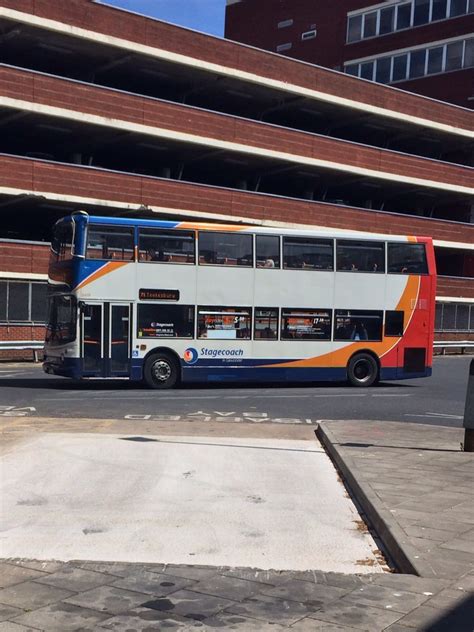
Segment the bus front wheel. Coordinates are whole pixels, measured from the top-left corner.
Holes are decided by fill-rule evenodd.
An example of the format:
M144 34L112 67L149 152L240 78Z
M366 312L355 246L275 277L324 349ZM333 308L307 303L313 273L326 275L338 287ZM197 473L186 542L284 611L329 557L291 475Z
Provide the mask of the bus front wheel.
M168 389L172 388L177 384L179 377L179 371L178 364L172 356L164 352L151 355L146 361L144 368L144 381L148 387L156 389Z
M350 359L347 369L348 382L349 381L351 385L358 387L367 387L376 383L379 378L379 369L378 364L374 357L367 353L358 353Z

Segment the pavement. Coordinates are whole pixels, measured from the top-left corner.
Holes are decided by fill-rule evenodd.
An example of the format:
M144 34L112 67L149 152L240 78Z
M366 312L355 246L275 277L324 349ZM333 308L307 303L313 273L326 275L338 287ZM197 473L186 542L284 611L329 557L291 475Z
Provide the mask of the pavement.
M207 630L226 629L246 632L276 630L347 632L356 630L402 632L421 630L432 632L473 632L474 624L474 454L460 451L463 432L460 428L357 420L353 421L323 421L317 433L368 524L398 572L340 573L318 569L281 571L206 565L133 563L78 560L61 561L8 558L0 564L0 631L53 630ZM17 442L27 421L17 418L7 427L7 450ZM312 428L276 426L275 433L310 433ZM263 428L249 425L245 433L263 433ZM214 426L215 433L230 432L228 425ZM44 432L48 425L44 420L38 432ZM154 425L148 432L157 432Z

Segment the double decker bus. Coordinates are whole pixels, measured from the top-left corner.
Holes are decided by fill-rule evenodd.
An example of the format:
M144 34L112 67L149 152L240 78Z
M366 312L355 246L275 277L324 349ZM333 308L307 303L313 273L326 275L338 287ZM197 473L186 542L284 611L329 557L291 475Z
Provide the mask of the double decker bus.
M82 211L56 222L51 247L49 320L46 333L44 371L74 378L129 378L155 388L171 388L181 382L257 381L284 382L347 380L356 387L370 386L380 380L422 377L431 375L436 277L433 244L430 238L373 234L339 230L307 230L90 216Z

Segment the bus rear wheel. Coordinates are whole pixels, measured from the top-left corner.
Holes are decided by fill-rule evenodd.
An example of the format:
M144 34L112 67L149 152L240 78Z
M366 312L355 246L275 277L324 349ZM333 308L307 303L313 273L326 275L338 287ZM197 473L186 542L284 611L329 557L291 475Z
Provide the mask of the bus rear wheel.
M358 353L350 359L347 369L347 377L351 385L358 387L367 387L376 383L379 378L379 368L377 362L373 356L367 353Z
M177 385L179 377L179 369L176 360L169 354L163 352L152 355L146 360L144 368L144 380L147 386L154 389L170 389Z

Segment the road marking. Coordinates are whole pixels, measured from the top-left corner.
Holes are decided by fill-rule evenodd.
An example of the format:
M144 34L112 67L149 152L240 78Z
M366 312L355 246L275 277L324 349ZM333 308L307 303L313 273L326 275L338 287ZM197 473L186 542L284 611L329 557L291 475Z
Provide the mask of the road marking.
M413 417L418 417L436 419L445 419L462 420L463 416L459 415L455 415L438 413L434 413L416 414L405 413L404 416Z
M0 417L23 417L28 416L37 411L35 407L19 407L11 405L0 405Z
M399 398L400 397L409 397L413 395L411 394L374 394L370 396L373 397L395 397Z
M199 410L195 412L182 415L160 414L129 414L124 416L124 419L132 421L181 422L194 422L199 421L225 423L240 423L244 422L261 423L275 423L287 425L316 424L317 422L307 418L286 418L270 417L268 413L264 412L246 412L238 413L235 411L217 411L207 412Z

